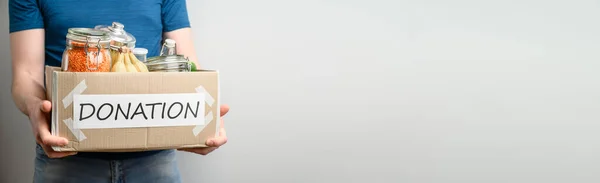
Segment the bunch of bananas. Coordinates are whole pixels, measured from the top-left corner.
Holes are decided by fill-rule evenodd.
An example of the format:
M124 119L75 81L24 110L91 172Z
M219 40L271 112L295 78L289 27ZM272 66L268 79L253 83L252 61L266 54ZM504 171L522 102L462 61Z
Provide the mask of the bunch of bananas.
M111 72L149 72L147 67L144 63L137 59L131 50L125 47L122 47L119 52L115 55L117 57L113 63L112 65Z

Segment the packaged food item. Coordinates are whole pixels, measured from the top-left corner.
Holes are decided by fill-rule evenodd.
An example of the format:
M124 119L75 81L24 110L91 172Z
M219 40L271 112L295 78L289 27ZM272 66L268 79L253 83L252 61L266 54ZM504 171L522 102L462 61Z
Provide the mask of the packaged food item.
M112 67L111 72L149 72L146 65L136 58L132 51L125 47L123 47L118 50L120 50L117 54L117 59L115 59L115 62Z
M113 22L111 26L103 25L98 25L94 28L98 30L106 31L110 37L111 54L113 63L116 63L116 59L118 58L118 53L122 51L120 48L125 47L129 49L135 49L136 39L133 35L129 33L124 30L124 25L118 22Z
M189 62L191 66L190 70L193 71L198 71L198 69L195 63L196 62L188 61Z
M139 61L143 62L147 62L147 56L148 50L144 48L134 48L132 51L134 55Z
M134 55L133 51L128 53L129 56L133 65L134 65L137 70L137 72L149 72L147 66Z
M127 50L123 52L122 53L120 53L124 55L124 59L127 72L138 72L137 68L136 67L131 61L131 59L130 54L131 54L130 50Z
M146 64L147 67L149 72L190 72L191 70L191 65L189 59L185 57L182 55L166 55L164 56L160 56L148 58L148 62Z
M111 56L109 52L110 42L110 37L106 32L88 28L69 28L66 38L66 47L63 53L62 62L62 70L69 72L109 72L111 68Z
M112 67L111 72L127 72L126 66L124 60L124 54L120 52L118 53L116 53L116 58L115 62Z
M160 56L173 55L177 55L176 46L176 42L174 40L170 39L166 39L163 44L161 50L159 57Z

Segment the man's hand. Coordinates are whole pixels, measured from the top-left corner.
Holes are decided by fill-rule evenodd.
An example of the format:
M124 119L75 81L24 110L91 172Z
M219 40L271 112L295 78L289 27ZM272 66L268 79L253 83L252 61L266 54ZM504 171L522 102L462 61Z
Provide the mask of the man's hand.
M217 149L221 146L227 143L227 139L226 132L224 127L224 123L223 116L227 114L229 110L229 106L227 105L223 105L219 107L221 112L220 121L220 126L219 137L209 139L205 142L208 147L198 148L194 148L178 149L178 150L190 152L202 155L206 155Z
M37 143L41 145L47 156L51 158L60 158L76 154L76 152L57 152L53 150L51 146L64 146L68 144L68 140L65 138L54 136L50 133L49 117L49 113L51 110L51 102L46 100L38 100L29 105L31 107L28 111L28 115L34 135Z

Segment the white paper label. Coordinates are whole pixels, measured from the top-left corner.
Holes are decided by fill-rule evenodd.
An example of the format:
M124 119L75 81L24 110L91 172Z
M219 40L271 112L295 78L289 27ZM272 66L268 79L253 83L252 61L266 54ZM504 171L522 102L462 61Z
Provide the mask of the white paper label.
M129 94L107 95L73 95L73 113L74 129L81 129L118 128L151 127L180 126L190 126L205 125L205 119L204 115L205 109L205 93L191 93L187 94Z

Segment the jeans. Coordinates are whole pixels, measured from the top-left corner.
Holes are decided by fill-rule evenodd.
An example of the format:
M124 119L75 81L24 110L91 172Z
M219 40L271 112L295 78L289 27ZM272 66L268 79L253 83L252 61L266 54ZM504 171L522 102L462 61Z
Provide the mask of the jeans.
M63 158L52 159L46 156L42 148L38 145L36 149L36 153L34 177L34 183L180 183L181 180L177 166L175 151L171 150L164 151L151 155L143 157L120 160L109 160L71 156Z

